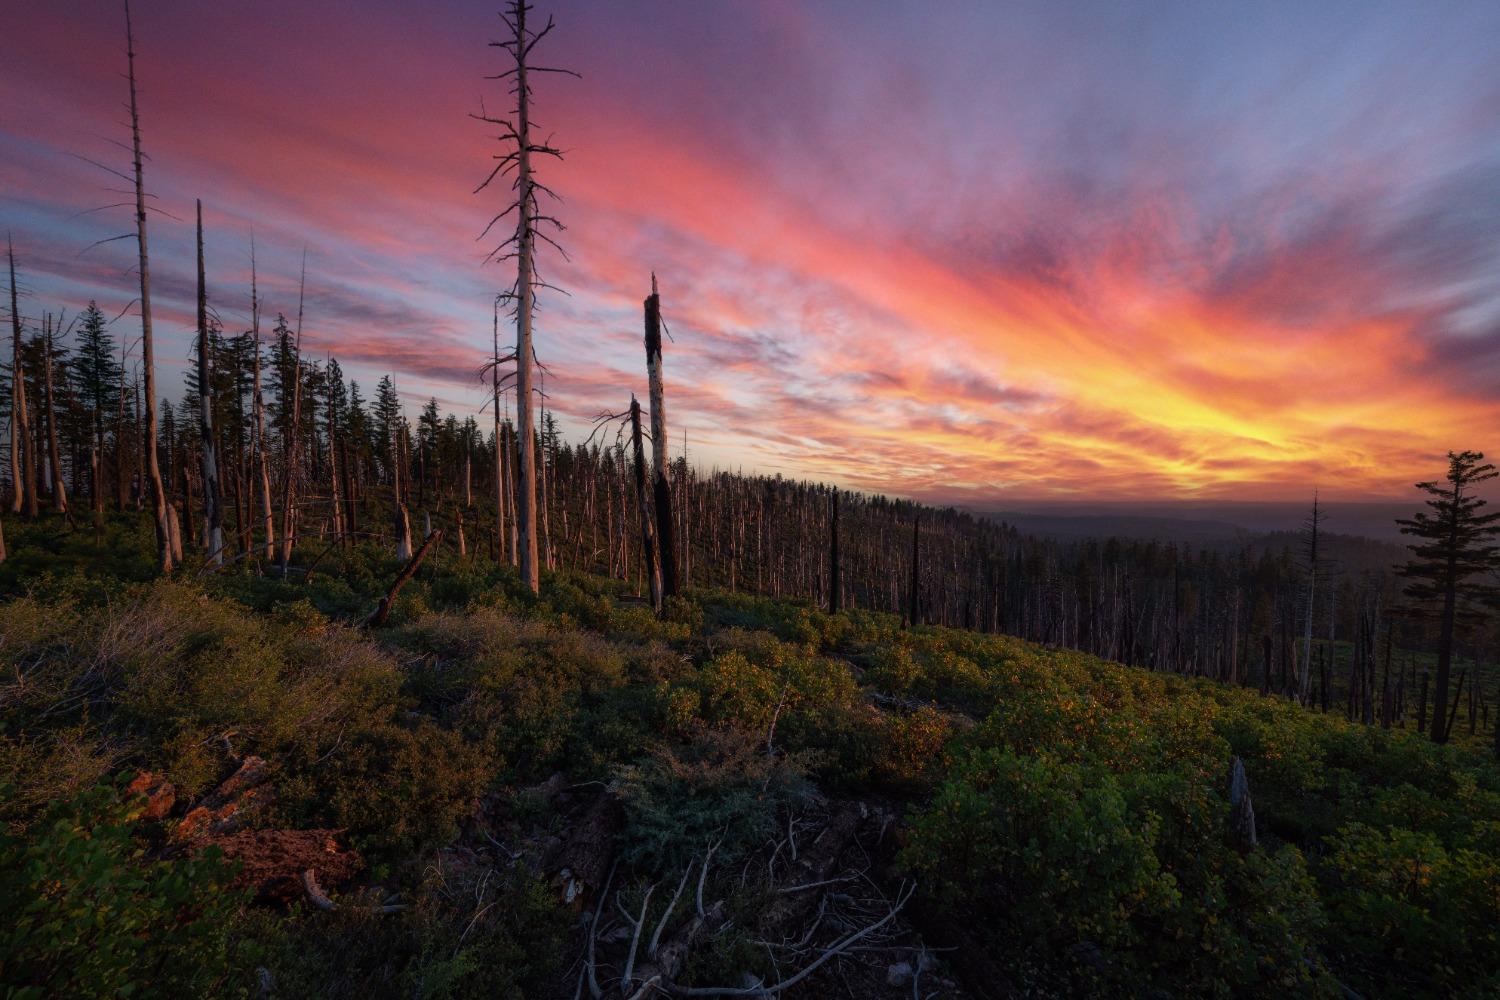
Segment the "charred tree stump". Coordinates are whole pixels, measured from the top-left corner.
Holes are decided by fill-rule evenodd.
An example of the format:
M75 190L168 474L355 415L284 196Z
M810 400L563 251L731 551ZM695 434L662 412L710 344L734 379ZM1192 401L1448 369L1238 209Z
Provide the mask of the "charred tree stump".
M1247 776L1241 759L1237 756L1232 759L1229 793L1231 810L1230 819L1230 839L1240 851L1252 851L1258 844L1253 805Z

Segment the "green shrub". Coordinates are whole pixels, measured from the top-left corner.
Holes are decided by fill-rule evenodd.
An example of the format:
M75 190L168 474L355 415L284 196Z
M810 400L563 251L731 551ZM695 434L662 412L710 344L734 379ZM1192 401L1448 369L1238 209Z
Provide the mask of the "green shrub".
M685 747L664 746L639 763L619 768L616 775L626 814L623 854L627 861L643 870L658 873L681 870L691 858L717 843L716 857L728 863L761 846L778 826L778 814L809 791L803 771L794 759L765 753L765 745L752 734L733 730L707 730Z
M18 999L54 996L122 997L131 996L217 997L241 994L249 981L232 929L234 916L246 895L227 889L231 871L213 854L170 861L149 860L135 836L136 807L121 801L113 787L102 784L63 801L24 837L0 831L0 976L6 995Z

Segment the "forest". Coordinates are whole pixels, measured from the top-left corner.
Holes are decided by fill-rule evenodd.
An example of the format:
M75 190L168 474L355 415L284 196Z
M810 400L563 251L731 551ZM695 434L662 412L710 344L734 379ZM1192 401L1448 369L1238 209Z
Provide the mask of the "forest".
M1459 444L1414 491L1403 546L1336 533L1310 488L1305 529L1210 546L1113 537L1073 541L1023 533L993 517L840 486L694 465L672 422L670 298L648 272L641 285L644 401L621 388L620 408L569 439L552 409L532 326L536 299L554 291L536 270L563 237L544 167L561 153L530 118L532 93L555 22L512 0L496 45L508 111L475 113L498 149L479 194L499 194L488 261L507 281L473 362L487 398L478 413L444 412L434 397L414 411L391 374L365 388L303 347L304 305L214 284L197 205L197 328L181 391L156 381L147 194L134 32L126 15L130 191L139 296L69 309L25 300L27 246L7 245L9 351L0 396L9 427L0 472L0 864L0 981L7 997L647 997L1500 996L1500 517L1482 499L1495 468ZM225 327L215 301L249 300L249 328Z

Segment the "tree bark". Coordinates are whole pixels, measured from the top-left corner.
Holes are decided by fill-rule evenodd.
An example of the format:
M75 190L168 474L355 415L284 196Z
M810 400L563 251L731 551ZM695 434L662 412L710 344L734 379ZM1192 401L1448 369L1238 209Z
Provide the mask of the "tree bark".
M8 239L8 253L12 326L12 355L10 452L13 493L11 507L12 513L26 513L27 518L34 518L38 512L35 494L35 459L32 446L22 358L22 327L18 304L18 295L13 248Z
M441 538L442 533L439 529L428 535L421 546L409 559L385 595L365 623L366 627L377 626L385 624L399 592L417 571L429 551Z
M265 419L261 375L260 307L258 295L254 242L252 236L251 251L252 277L252 332L254 353L252 375L252 456L261 504L261 518L265 537L263 551L264 560L269 563L275 558L275 524L267 453Z
M831 492L831 510L829 562L829 614L837 614L842 609L842 595L840 569L839 534L839 509L838 490L835 486Z
M678 593L671 491L667 476L669 468L667 423L665 410L660 310L660 299L654 274L652 275L652 294L644 302L645 326L644 338L648 373L653 459L653 494L661 570L663 599L674 596Z
M516 293L518 299L517 308L516 376L518 440L517 526L519 535L519 563L522 583L534 592L539 590L535 432L533 412L532 321L534 298L534 234L535 192L531 160L530 115L526 53L531 41L525 26L527 4L522 0L514 4L517 105L517 178L518 210L517 248L518 270Z
M305 272L306 254L304 249L299 287L298 315L295 334L293 374L293 397L291 419L285 451L285 462L283 490L280 566L282 578L286 577L294 543L296 508L295 498L298 469L298 448L300 436L301 384L300 349L305 291Z
M144 474L149 483L157 541L159 568L164 575L175 567L166 493L158 462L157 427L157 403L154 366L146 212L136 80L134 65L133 33L128 0L126 0L127 50L138 249L139 253L140 305L142 336L142 356L145 383Z
M54 396L53 377L53 341L55 327L44 322L43 388L52 503L57 510L65 514L69 511L68 495L61 465Z
M653 609L660 614L663 606L662 574L656 544L653 520L647 500L645 462L641 430L641 416L638 401L632 396L630 414L635 488L641 526L643 559L649 579L650 598Z
M206 529L207 564L216 567L223 565L223 538L221 502L213 421L214 417L214 395L210 359L201 199L196 203L197 221L197 320L198 324L197 367L199 403L200 456Z

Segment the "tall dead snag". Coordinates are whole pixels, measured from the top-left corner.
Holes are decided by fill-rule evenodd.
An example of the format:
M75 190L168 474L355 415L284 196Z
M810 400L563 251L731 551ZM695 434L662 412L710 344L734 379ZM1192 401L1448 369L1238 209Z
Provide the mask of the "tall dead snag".
M406 560L411 558L412 553L410 519L404 496L402 480L406 464L405 443L407 435L404 417L394 428L395 437L392 443L394 456L393 463L394 528L396 539L396 555L398 559Z
M644 561L649 579L650 597L653 609L660 613L663 607L663 594L661 565L658 554L653 521L647 498L644 450L642 440L640 406L632 394L630 416L635 488L640 518Z
M328 396L326 414L328 442L328 452L330 499L330 518L335 544L342 546L346 532L340 474L338 420L335 392L329 391ZM331 367L331 357L325 360L325 369Z
M144 396L145 426L143 430L143 447L145 458L145 474L150 486L160 568L163 573L169 573L176 563L174 549L180 550L180 540L174 545L171 518L158 458L157 398L154 367L146 213L136 79L134 68L133 34L129 4L126 0L127 51L134 182L139 264L142 359L144 371Z
M1232 759L1229 794L1231 807L1230 826L1230 837L1236 847L1243 851L1254 849L1258 843L1253 805L1248 783L1248 779L1241 759L1237 756Z
M1318 496L1315 490L1312 509L1304 524L1304 535L1308 560L1308 592L1307 617L1305 622L1303 664L1299 673L1298 702L1307 705L1311 690L1312 660L1312 639L1319 552L1319 535L1324 515L1320 507Z
M55 323L44 319L43 340L43 400L47 437L49 480L52 504L59 512L67 514L69 510L68 496L60 458L59 439L54 398L53 362L54 354L54 335L61 322L61 318Z
M669 465L663 377L660 301L656 278L653 272L651 294L644 302L644 336L649 384L649 399L651 407L651 432L653 456L653 496L659 546L663 599L674 596L678 593L671 491L667 477Z
M837 487L833 487L831 493L830 551L829 576L829 614L836 614L841 610L842 602L839 543L839 504Z
M261 378L260 306L258 292L254 241L252 234L251 251L253 364L252 369L252 460L261 502L261 516L265 538L263 551L265 561L269 563L275 558L275 528L266 441L265 416Z
M913 627L919 623L919 542L920 515L914 514L912 529L912 545L907 607L907 612L902 627Z
M301 423L301 393L302 383L300 350L305 290L305 275L306 253L304 248L302 260L297 321L294 340L293 375L293 396L291 417L285 451L280 562L281 576L286 577L294 543L296 482L298 467L298 447Z
M535 261L536 240L543 240L561 252L561 247L540 229L545 222L560 232L563 227L556 218L538 211L538 191L556 197L554 193L534 178L533 156L562 156L549 142L533 142L532 135L530 74L542 72L577 74L570 71L532 65L527 61L532 49L555 27L551 18L540 31L527 28L526 18L531 6L523 0L512 0L501 15L510 37L489 44L508 53L514 65L489 79L510 81L515 105L511 118L492 117L484 108L473 118L502 128L498 137L505 150L493 158L497 163L476 192L483 191L497 177L513 177L514 199L507 208L493 217L478 238L482 240L498 222L515 213L515 231L486 256L486 261L517 260L517 277L510 290L501 297L513 303L517 335L515 352L518 437L516 522L520 537L519 560L522 580L533 592L539 589L537 518L536 422L533 412L533 360L532 320L536 288L545 284L538 276Z
M493 307L493 324L492 329L493 349L491 374L492 388L492 416L495 453L494 476L496 507L495 536L495 558L497 562L504 560L506 550L503 541L508 512L508 491L506 487L508 467L508 442L502 428L500 409L500 369L501 365L498 334L499 301L497 297Z
M213 424L214 396L209 360L210 353L201 200L196 201L197 229L197 321L198 325L197 370L199 404L200 454L206 533L207 560L210 566L223 565L223 541L222 514Z
M8 238L8 252L12 332L11 399L10 453L13 494L11 508L13 513L26 512L26 516L34 518L37 513L37 500L35 494L35 459L25 391L24 367L22 361L22 327L18 304L18 295L13 246Z

